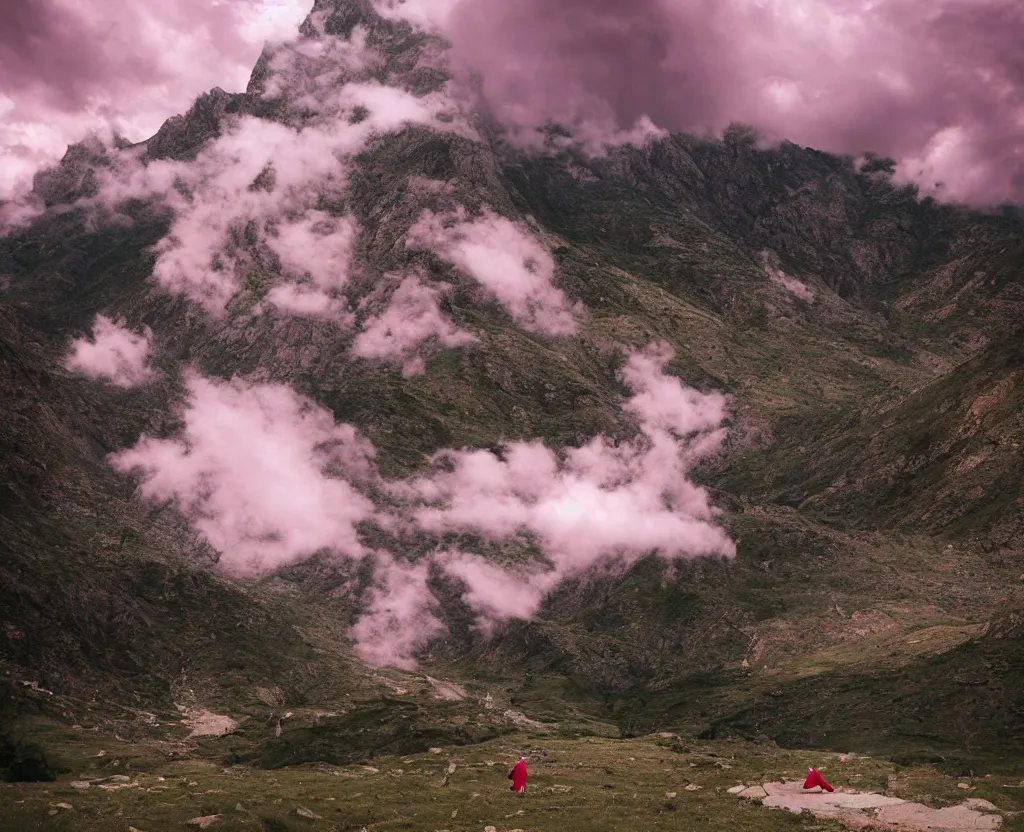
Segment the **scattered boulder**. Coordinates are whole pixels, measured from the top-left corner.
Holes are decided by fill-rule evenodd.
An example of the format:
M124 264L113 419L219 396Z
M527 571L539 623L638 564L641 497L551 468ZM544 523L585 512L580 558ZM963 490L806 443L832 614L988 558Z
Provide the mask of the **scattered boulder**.
M118 783L100 784L98 788L105 791L118 791L128 789L139 788L139 783L135 782L130 782L126 783Z
M178 706L184 715L183 723L190 728L189 738L223 736L232 732L237 725L236 721L226 715L219 715L205 709L194 711L183 706Z
M185 822L185 825L192 826L202 829L206 829L219 823L223 817L221 814L215 814L193 818Z
M507 708L503 713L505 720L521 728L531 728L541 730L546 728L544 723L531 719L521 712Z
M434 698L449 701L461 701L467 698L467 691L461 686L451 682L435 679L428 675L425 677L432 687Z

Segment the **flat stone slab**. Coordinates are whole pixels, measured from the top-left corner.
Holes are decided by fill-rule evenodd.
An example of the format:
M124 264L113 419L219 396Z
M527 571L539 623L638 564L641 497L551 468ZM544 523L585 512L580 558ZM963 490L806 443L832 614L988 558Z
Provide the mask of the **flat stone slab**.
M993 832L1001 826L1002 818L995 806L988 801L970 799L959 805L940 809L932 809L921 804L873 793L839 788L831 793L814 790L805 791L800 782L784 783L771 782L743 788L735 787L728 791L740 797L756 800L766 807L784 809L795 813L810 812L818 817L838 820L852 829L868 828L927 832Z
M912 829L929 830L936 832L968 832L968 830L982 830L989 832L1000 827L1003 818L997 814L983 813L977 809L964 804L940 809L931 809L917 803L906 803L902 805L882 808L876 815L881 822Z

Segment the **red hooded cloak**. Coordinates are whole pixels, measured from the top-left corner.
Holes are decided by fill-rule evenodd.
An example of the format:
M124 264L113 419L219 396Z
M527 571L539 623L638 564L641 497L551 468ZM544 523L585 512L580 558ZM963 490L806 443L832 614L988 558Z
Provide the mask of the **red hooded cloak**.
M807 777L803 785L803 789L810 789L819 786L825 791L830 792L834 791L833 787L826 781L817 769L811 768Z
M526 764L524 759L520 759L507 776L512 782L511 790L515 792L525 792L528 775Z

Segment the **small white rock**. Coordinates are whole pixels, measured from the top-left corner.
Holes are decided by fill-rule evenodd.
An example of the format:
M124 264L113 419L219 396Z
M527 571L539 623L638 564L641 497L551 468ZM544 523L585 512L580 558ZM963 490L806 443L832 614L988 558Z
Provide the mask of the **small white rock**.
M222 815L218 814L205 816L193 818L185 822L185 825L195 826L201 829L205 829L220 822Z

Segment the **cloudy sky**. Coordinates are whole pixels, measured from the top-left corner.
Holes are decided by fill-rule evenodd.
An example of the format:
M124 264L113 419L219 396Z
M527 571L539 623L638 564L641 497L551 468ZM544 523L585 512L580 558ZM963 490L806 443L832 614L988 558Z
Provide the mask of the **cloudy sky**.
M42 164L62 155L67 144L81 138L88 130L117 131L136 141L149 137L167 117L184 112L197 95L217 85L232 91L243 90L265 40L290 37L313 4L310 0L167 0L151 4L140 0L0 0L0 198L8 196Z
M904 172L928 186L942 180L947 195L982 203L1024 199L1024 7L1018 0L559 0L376 0L419 26L439 26L454 44L453 57L464 77L475 76L492 110L510 127L528 130L547 119L627 129L645 115L665 129L718 131L734 120L754 124L766 134L833 151L857 154L869 150L897 157ZM287 37L309 9L311 0L169 0L158 4L104 0L0 0L0 194L6 194L88 128L115 128L136 141L152 133L164 118L184 110L197 94L215 85L241 90L265 39Z
M507 122L529 124L543 118L611 121L622 127L646 114L660 127L689 131L720 130L734 120L752 124L768 135L831 151L856 154L871 150L898 158L905 174L928 186L941 179L949 196L979 202L1024 199L1024 24L1024 4L1017 0L560 0L459 0L444 20L462 65L475 71L493 108Z

